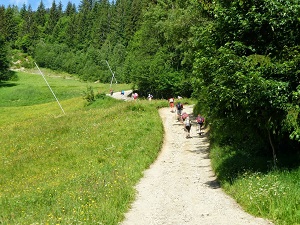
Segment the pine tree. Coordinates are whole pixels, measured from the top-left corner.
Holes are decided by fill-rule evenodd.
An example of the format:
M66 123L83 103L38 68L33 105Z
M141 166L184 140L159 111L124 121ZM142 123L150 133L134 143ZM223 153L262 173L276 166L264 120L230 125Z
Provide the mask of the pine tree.
M46 30L46 34L51 35L54 28L59 19L59 15L58 8L55 2L55 0L53 0L52 5L49 11L49 18L47 22Z
M18 32L19 28L18 25L20 22L20 18L18 15L18 10L16 6L15 7L11 7L9 6L6 10L5 16L5 20L6 30L5 35L6 41L11 42L17 40L18 36Z
M93 20L92 36L93 44L96 47L100 49L106 40L110 32L111 20L112 15L111 10L111 8L108 0L103 0L99 3L96 3L92 13L94 17Z
M92 16L92 11L94 4L93 0L82 0L79 6L79 12L77 17L78 27L78 33L77 45L80 49L89 46L89 45L91 41L91 30L92 24L91 20Z
M3 81L8 80L9 78L9 62L7 58L7 49L5 44L5 40L1 35L0 38L0 82Z
M22 15L21 13L22 18L22 22L20 24L20 29L18 37L18 39L15 44L25 52L27 53L32 46L33 46L34 38L37 35L34 33L38 32L32 27L36 26L34 23L34 14L32 10L31 5L29 5L27 9L23 8L25 7L25 4L24 3L22 10Z
M41 1L39 5L35 14L35 22L36 22L38 26L44 27L46 20L46 13L45 4L44 6L43 1Z
M5 20L6 16L5 18L5 8L2 4L2 6L0 6L0 34L5 34L5 26L6 28Z
M61 0L58 5L57 9L58 21L63 15L63 6Z
M24 3L21 8L20 11L21 18L24 19L26 15L27 11L27 7L25 3Z
M75 14L76 12L76 8L75 4L73 4L69 1L67 4L66 10L65 11L65 15L69 17Z
M68 34L66 37L66 43L69 47L74 48L76 48L76 44L78 28L76 18L76 14L70 16L70 19L66 29L66 33Z

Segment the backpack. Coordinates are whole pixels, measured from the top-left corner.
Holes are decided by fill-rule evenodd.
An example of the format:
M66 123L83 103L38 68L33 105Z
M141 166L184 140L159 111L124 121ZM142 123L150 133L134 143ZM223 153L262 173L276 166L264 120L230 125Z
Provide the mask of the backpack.
M198 117L197 119L197 123L204 123L204 118L202 117Z
M185 121L185 126L190 126L191 124L189 119L188 117Z
M180 103L179 102L176 106L178 110L182 110L183 109L183 105Z

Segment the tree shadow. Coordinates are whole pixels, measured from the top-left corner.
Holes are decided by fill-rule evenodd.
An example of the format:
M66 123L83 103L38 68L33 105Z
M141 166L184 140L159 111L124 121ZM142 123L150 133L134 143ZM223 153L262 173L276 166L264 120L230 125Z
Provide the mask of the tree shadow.
M4 82L0 82L0 88L4 87L2 88L7 87L13 87L18 85L14 83Z
M218 180L216 179L214 180L205 182L204 184L213 189L217 189L221 188L221 186Z

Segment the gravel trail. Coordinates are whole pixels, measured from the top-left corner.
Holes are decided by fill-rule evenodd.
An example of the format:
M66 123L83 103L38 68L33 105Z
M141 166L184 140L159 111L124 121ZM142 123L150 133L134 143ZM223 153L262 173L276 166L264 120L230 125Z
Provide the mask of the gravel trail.
M144 172L144 176L140 181L136 187L137 193L136 199L133 203L129 211L125 216L125 220L120 224L125 225L181 225L185 224L192 225L268 225L273 224L263 219L254 217L244 212L239 205L222 191L211 168L208 153L209 143L205 133L201 136L197 135L195 123L192 127L191 132L192 138L186 139L184 134L183 125L175 120L175 114L171 113L169 108L162 108L159 112L164 124L165 136L163 147L159 156L149 169ZM183 111L192 114L192 106L186 106Z

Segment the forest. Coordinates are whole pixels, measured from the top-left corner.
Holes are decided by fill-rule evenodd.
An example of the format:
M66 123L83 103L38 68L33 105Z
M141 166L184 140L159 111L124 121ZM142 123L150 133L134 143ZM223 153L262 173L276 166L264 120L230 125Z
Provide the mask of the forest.
M273 166L280 165L280 157L291 155L295 161L295 165L299 166L300 140L300 52L300 2L296 0L163 0L117 0L113 2L106 0L82 0L78 7L70 2L65 6L54 0L50 8L46 8L41 0L38 9L33 11L30 5L19 8L15 6L0 6L0 84L11 78L12 74L8 69L14 62L17 54L26 54L25 67L34 67L33 60L41 67L73 74L85 81L98 81L104 83L110 82L111 76L104 61L108 61L119 83L132 83L134 89L138 90L142 97L150 93L157 99L179 96L195 98L198 102L194 110L203 114L209 123L212 141L219 145L252 156L259 155L271 158Z

